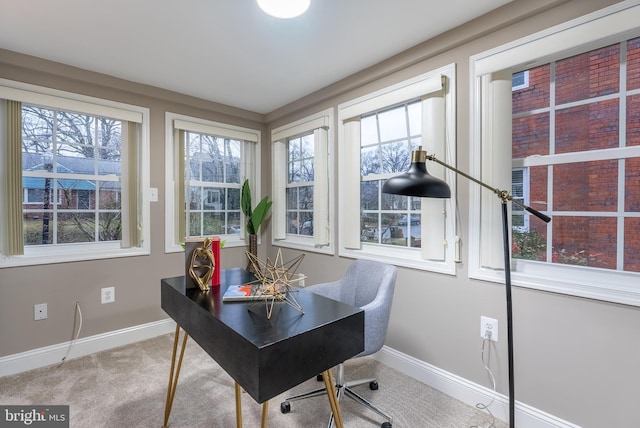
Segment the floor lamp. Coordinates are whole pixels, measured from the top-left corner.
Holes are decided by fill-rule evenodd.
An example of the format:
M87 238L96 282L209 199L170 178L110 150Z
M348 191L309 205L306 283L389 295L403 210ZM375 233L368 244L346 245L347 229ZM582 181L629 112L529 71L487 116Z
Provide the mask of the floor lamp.
M508 363L509 381L509 424L510 428L515 428L515 407L514 374L512 311L511 280L509 229L507 202L511 201L548 224L551 218L535 210L512 198L510 192L494 188L475 178L439 160L432 155L427 155L420 146L417 150L413 151L411 164L407 172L386 181L382 189L382 193L387 193L419 197L438 198L451 198L450 188L446 182L430 175L426 168L426 159L433 161L492 191L501 201L502 211L503 242L506 298L507 308Z

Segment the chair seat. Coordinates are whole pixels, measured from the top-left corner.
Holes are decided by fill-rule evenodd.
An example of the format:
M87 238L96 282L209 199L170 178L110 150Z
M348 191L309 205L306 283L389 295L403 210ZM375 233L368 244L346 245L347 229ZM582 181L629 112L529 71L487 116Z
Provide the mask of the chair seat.
M380 350L384 344L391 308L397 273L395 266L374 261L356 260L349 267L345 275L338 281L308 286L307 290L344 303L361 308L365 314L365 350L353 358L372 354ZM374 378L369 378L350 381L345 381L344 370L344 364L340 364L335 368L336 372L335 378L338 401L344 396L351 398L387 420L381 424L381 428L392 428L392 416L377 407L353 390L353 388L367 383L372 390L378 390L378 381ZM291 402L326 394L325 387L286 398L281 404L281 413L288 413L291 409ZM328 428L332 428L333 420L332 413L329 418Z

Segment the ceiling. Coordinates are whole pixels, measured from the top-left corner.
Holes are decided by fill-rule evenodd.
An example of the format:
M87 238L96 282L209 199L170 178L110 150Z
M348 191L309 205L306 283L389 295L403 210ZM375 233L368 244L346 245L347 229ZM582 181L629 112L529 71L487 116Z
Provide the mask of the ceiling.
M259 9L255 0L108 0L89 2L85 0L0 0L0 48L35 56L259 113L265 114L379 62L507 3L512 0L312 0L310 8L304 16L289 20L270 17Z

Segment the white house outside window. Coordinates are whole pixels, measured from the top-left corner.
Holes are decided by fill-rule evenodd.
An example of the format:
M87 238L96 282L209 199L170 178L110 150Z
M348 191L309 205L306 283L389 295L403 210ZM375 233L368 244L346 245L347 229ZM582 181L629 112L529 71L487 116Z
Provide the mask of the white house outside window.
M478 98L473 130L475 160L472 164L485 180L504 185L510 175L514 198L528 198L530 206L553 217L548 225L532 217L528 224L520 220L524 213L514 208L512 246L514 283L552 291L636 305L640 304L640 166L640 31L631 24L640 17L640 6L624 2L553 29L476 56L472 60ZM471 277L496 280L501 276L502 268L493 237L497 231L495 222L472 223L472 237L481 236L472 254L482 254L472 261ZM528 88L512 90L513 75L521 72L510 68L545 57L546 60L528 67ZM474 191L472 202L480 204L482 218L499 218L493 211L498 202ZM498 120L506 111L511 115L512 121ZM512 171L499 167L511 163Z
M400 265L452 274L455 273L456 244L455 233L455 199L446 200L424 199L381 193L385 180L406 171L410 163L410 152L419 146L451 165L455 164L455 80L455 65L450 65L343 104L339 106L340 163L339 167L341 179L340 193L341 255L385 260ZM455 190L455 177L438 164L429 165L429 172L448 181Z

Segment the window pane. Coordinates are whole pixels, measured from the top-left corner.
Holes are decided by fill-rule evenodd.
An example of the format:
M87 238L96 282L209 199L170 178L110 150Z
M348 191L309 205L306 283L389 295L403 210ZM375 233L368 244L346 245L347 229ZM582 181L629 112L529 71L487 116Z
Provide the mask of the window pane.
M360 194L361 196L361 210L379 210L379 180L373 181L361 182Z
M625 159L625 211L630 212L640 212L640 158ZM636 234L640 236L640 233Z
M198 210L202 209L202 188L193 186L189 188L189 209L194 210Z
M98 129L98 136L99 158L104 160L119 161L121 160L121 149L122 137L121 133L122 129L122 122L115 120L103 118L100 118L97 123Z
M56 237L59 244L68 243L95 242L96 228L95 214L91 213L64 212L57 215L57 232Z
M382 173L402 173L406 171L410 164L410 152L408 144L406 140L390 144L386 144L381 147L382 151Z
M563 109L556 113L556 153L562 153L593 150L618 147L619 111L618 100L609 100L600 102Z
M613 160L591 162L573 163L554 166L554 210L563 211L617 211L617 202L618 162Z
M362 117L360 122L361 130L361 144L364 146L377 143L379 140L378 136L377 121L377 115L369 115L371 116Z
M53 137L54 113L50 110L42 108L24 105L22 109L22 116L23 126L22 135L25 148L27 152L35 153L52 152L51 144Z
M604 95L615 93L619 91L619 79L620 49L618 44L592 51L556 62L556 104L562 104L574 101L582 100Z
M290 188L286 189L286 197L287 201L286 205L288 210L296 210L298 207L298 189L294 187L295 188Z
M640 37L627 41L627 90L640 89Z
M224 213L212 212L204 212L202 216L203 216L203 227L202 236L211 235L225 234L224 218Z
M119 212L103 212L99 214L99 237L100 241L116 241L121 239L122 229L121 220L121 216Z
M121 210L121 186L119 182L99 182L99 208L103 210L106 209L112 209Z
M513 118L512 123L512 129L513 147L512 154L513 158L522 158L533 155L545 155L550 154L549 137L550 124L549 119L549 112L534 114Z
M362 148L361 153L361 175L364 177L371 174L379 174L381 171L381 167L379 149L378 145L373 147Z
M522 231L515 229L512 232L512 258L539 261L546 261L546 228L541 232L532 228L532 230Z
M616 261L617 253L616 249L617 223L616 218L590 217L571 217L555 216L553 222L553 251L552 262L557 263L611 269L616 269Z
M535 109L548 108L550 105L550 67L549 64L534 68L529 70L529 84L527 88L521 89L514 91L512 95L513 99L513 104L512 111L514 115L525 111L529 111ZM524 76L524 71L520 73Z
M640 230L640 218L626 218L624 223L625 231L624 262L624 271L640 272L640 233L636 232Z
M627 96L626 121L626 146L636 146L640 145L640 94Z
M399 139L406 139L408 136L408 121L406 115L405 106L392 109L387 111L381 112L378 116L380 131L380 141L387 141Z
M305 186L299 188L299 198L298 200L299 204L298 208L302 210L313 210L313 186Z

